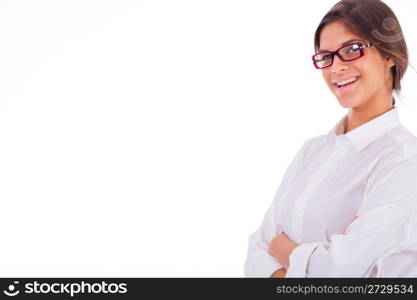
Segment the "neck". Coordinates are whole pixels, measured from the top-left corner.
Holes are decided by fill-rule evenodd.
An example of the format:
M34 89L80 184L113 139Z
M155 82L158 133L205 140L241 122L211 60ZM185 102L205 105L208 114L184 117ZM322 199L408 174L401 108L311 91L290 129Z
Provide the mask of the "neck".
M346 133L377 117L382 114L394 108L392 101L392 96L390 92L389 94L382 98L375 99L371 99L367 101L363 105L356 107L350 108L348 114L346 121L345 133Z

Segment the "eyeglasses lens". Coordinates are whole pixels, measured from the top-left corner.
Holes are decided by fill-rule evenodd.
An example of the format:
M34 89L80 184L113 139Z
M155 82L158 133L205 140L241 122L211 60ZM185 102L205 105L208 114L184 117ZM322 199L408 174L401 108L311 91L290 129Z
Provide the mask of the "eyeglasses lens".
M361 45L359 44L351 44L353 45L348 45L339 49L338 52L342 57L344 61L348 61L356 59L360 57L361 55ZM333 60L332 53L328 52L322 52L315 55L314 58L316 65L320 68L324 68L330 66L333 62Z

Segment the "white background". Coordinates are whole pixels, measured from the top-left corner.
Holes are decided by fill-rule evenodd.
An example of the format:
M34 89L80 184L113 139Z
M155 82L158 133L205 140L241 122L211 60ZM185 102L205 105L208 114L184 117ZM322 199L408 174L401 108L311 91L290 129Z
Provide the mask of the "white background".
M0 276L67 276L242 277L248 237L260 224L289 163L303 142L308 138L327 133L346 112L330 92L311 62L314 31L320 20L336 1L234 1L230 0L184 1L102 1L1 1L0 8ZM417 134L417 74L409 68L403 82L403 99L397 101L402 122L412 133ZM417 42L414 30L416 1L387 1L401 22L408 45L412 64L416 66Z

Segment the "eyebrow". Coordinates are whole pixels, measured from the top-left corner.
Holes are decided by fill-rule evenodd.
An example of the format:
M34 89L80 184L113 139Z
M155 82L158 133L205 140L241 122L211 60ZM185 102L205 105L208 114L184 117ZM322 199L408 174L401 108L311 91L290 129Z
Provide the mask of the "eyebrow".
M346 41L339 45L342 46L343 46L350 43L354 42L358 42L358 41L363 43L365 42L359 39L350 39ZM329 51L331 50L322 49L318 49L318 52Z

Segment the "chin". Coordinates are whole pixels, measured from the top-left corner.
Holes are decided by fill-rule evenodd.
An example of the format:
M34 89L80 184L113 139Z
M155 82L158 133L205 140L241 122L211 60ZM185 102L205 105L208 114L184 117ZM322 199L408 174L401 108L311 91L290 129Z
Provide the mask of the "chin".
M338 101L340 105L344 108L353 108L358 106L359 104L357 100L349 97L345 97L341 98L337 98Z

